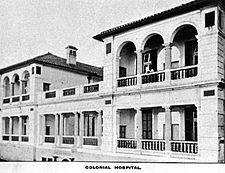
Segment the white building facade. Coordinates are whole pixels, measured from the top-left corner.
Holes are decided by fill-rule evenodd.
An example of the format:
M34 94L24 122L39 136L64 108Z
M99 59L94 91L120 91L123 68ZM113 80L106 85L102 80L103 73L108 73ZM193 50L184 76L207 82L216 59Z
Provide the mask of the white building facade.
M67 64L73 63L71 66L61 66L53 61L47 66L49 56L42 57L42 63L35 61L24 67L18 65L1 70L1 94L2 98L1 113L1 157L13 160L61 161L98 160L120 160L151 161L152 156L160 156L168 161L174 158L196 162L200 161L207 162L224 162L224 85L225 31L225 3L221 0L197 0L140 20L105 31L95 36L94 39L101 41L106 45L106 53L104 58L103 81L101 81L101 69L93 67L91 71L83 71L90 68L67 58ZM76 58L76 48L69 46L68 57ZM74 68L73 72L66 72L68 68ZM80 64L84 69L79 68Z

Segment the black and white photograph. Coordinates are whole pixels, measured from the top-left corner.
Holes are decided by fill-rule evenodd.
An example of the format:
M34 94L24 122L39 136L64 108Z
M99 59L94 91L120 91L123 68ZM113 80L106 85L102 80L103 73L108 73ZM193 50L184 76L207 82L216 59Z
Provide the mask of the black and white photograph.
M45 0L0 0L0 171L19 173L36 171L38 173L45 167L52 170L65 172L78 169L82 172L114 171L139 172L145 171L158 172L157 167L170 170L174 173L179 172L186 167L191 168L193 173L198 165L209 166L208 171L223 172L220 166L224 166L225 106L225 0Z

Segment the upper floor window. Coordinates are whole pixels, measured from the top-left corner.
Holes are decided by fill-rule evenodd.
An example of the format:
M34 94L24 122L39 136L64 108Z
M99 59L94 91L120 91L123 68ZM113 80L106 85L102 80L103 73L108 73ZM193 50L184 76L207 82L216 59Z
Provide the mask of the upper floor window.
M155 50L152 50L148 52L143 54L143 69L144 73L148 73L152 72L157 71L157 49L153 49Z
M36 67L36 74L41 74L41 67L37 66Z
M219 12L218 16L219 14L218 18L219 26L222 30L224 26L224 20L222 11L219 11Z
M211 27L215 25L215 11L207 13L205 15L205 27Z
M111 43L107 43L106 46L106 54L112 53L111 52Z
M43 91L49 91L50 89L50 85L52 84L48 83L43 83Z

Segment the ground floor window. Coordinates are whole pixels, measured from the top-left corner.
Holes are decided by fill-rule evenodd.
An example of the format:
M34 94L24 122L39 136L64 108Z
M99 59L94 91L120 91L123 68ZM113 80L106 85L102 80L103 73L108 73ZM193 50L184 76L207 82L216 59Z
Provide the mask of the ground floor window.
M152 139L152 110L146 110L148 111L143 111L142 114L142 138L145 139Z
M2 117L2 128L3 134L9 134L9 118L8 117L4 117L3 119Z
M119 138L126 138L126 125L120 125L119 134Z
M27 116L23 116L22 119L22 135L27 135L28 133L28 117Z
M85 134L83 135L88 136L95 136L96 132L96 121L97 117L96 115L91 113L92 114L88 113L90 114L85 114L84 117L84 124Z

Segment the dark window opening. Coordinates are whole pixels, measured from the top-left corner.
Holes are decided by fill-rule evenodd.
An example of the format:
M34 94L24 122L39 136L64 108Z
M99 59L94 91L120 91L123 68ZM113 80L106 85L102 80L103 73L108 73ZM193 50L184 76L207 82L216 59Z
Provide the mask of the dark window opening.
M222 30L224 26L222 25L224 24L223 21L224 23L223 19L223 15L222 11L219 11L218 22L219 22L219 26Z
M91 114L87 114L84 116L85 128L85 136L95 136L96 119L96 116Z
M126 77L127 75L127 69L125 67L121 67L120 65L119 70L119 77Z
M205 27L211 27L215 25L215 12L214 11L212 12L206 13L205 16Z
M185 42L185 66L196 65L198 64L198 44L197 40L191 40L193 41L189 41Z
M50 126L46 126L46 133L44 134L49 135L50 135Z
M106 46L106 54L112 53L111 52L111 43L107 43Z
M37 66L36 67L36 74L41 74L41 67Z
M126 125L120 125L119 134L119 138L126 138Z
M196 108L186 108L185 111L185 140L188 141L197 141L197 112Z
M142 138L145 139L152 139L152 110L146 110L148 111L143 111L142 114Z
M143 73L147 73L157 71L157 49L152 49L154 50L151 50L143 54Z
M50 85L52 84L47 83L43 83L43 91L49 91L50 89Z
M34 74L34 67L32 67L32 74Z

